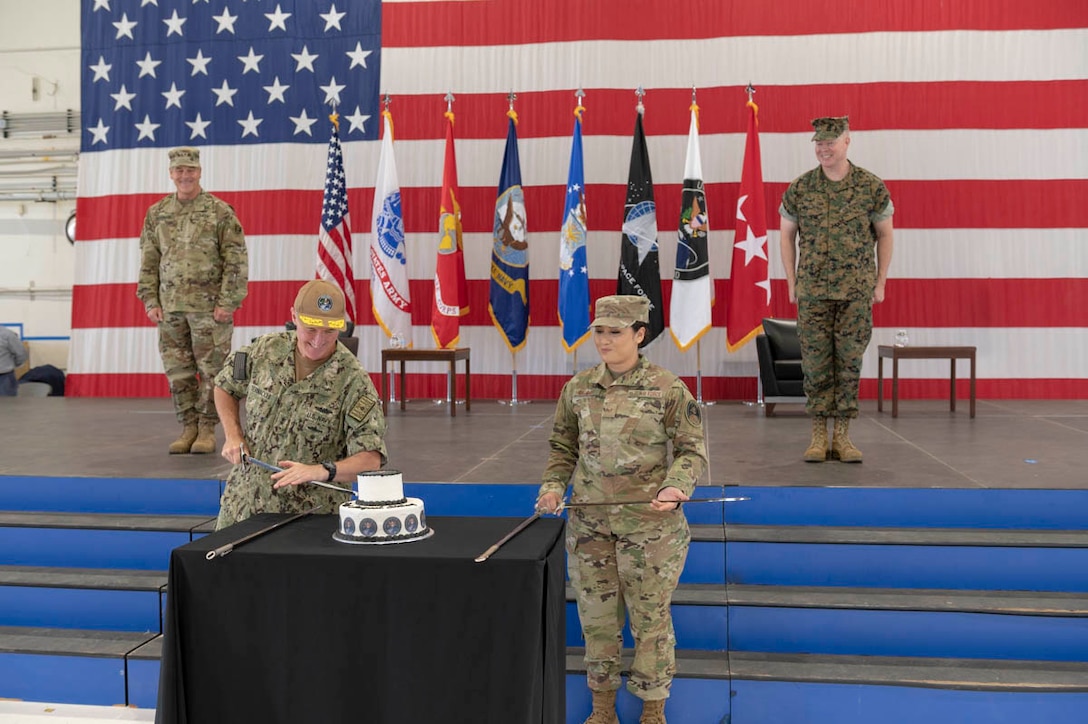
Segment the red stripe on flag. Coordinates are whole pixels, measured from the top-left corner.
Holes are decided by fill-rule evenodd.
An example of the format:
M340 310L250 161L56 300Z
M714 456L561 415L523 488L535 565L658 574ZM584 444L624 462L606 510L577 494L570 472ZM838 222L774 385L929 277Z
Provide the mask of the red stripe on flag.
M824 0L818 3L792 3L786 13L779 3L753 2L749 0L687 0L680 14L672 4L649 0L553 0L507 13L501 3L464 1L383 3L382 40L384 47L445 46L451 44L451 29L455 29L457 45L474 46L598 40L681 40L723 37L963 30L1012 30L1083 27L1088 24L1088 5L1078 0L1026 3L1021 0L989 0L985 2L949 2L945 0L910 0L866 4L862 13L856 0Z
M160 374L82 374L69 374L66 379L67 395L82 397L169 397L165 375ZM979 379L976 384L977 399L1088 399L1088 379L1043 378L1013 379ZM721 377L703 376L702 385L704 399L755 399L755 377ZM521 399L555 400L569 376L518 374L518 394ZM406 378L408 400L441 398L447 394L448 375L443 374L407 373ZM914 379L900 376L900 400L923 399L947 399L949 384L948 379ZM471 382L473 397L481 399L511 399L511 376L473 373ZM872 400L876 398L877 381L866 377L860 384L860 398ZM968 381L962 377L957 380L957 396L964 410L969 394ZM885 405L890 405L890 381L885 380ZM696 389L696 380L692 377L683 377L691 390ZM463 380L458 375L458 397L463 396ZM380 376L372 371L371 378L380 390Z
M939 82L888 82L820 85L767 85L758 87L758 104L775 110L759 120L762 133L797 133L811 131L810 120L822 114L850 115L852 127L860 131L901 129L942 130L952 128L988 129L1055 128L1088 128L1088 103L1071 103L1069 99L1088 97L1088 80L1059 81ZM572 91L518 92L519 139L569 136ZM596 135L624 135L630 132L630 90L587 88L585 124L587 143ZM700 134L743 133L745 121L742 86L699 88ZM653 110L644 120L647 136L686 134L691 90L679 88L647 89L644 103ZM461 139L495 139L503 132L504 118L495 112L497 93L457 94L457 134ZM440 118L433 113L438 96L411 95L398 98L397 141L441 138L443 131Z
M896 207L895 221L896 229L997 228L1088 228L1088 179L1019 180L885 180ZM272 234L311 235L316 223L312 208L320 203L321 191L258 191L215 193L234 206L248 238ZM108 197L81 199L79 241L139 237L139 227L129 222L142 217L147 208L143 197ZM589 229L620 231L626 186L621 184L589 184L587 192ZM433 233L440 190L436 187L402 189L406 233ZM492 233L495 187L462 187L460 197L465 233ZM712 216L733 212L740 183L713 183L706 186L707 203ZM528 186L524 190L528 208L561 209L566 190L564 186ZM655 185L658 218L669 219L679 216L681 183ZM765 182L768 228L778 229L778 207L788 182ZM534 216L533 238L559 232L561 219L559 213ZM372 207L372 188L352 189L349 196L351 206ZM367 229L356 227L356 233L368 233ZM310 210L298 215L298 209Z
M1047 328L1088 327L1088 278L1031 279L892 279L887 282L886 301L874 307L874 324L879 327L1042 327ZM135 294L134 284L76 285L73 296L73 329L152 326ZM303 279L272 282L250 282L248 297L234 317L236 326L280 326L288 320L290 307ZM557 326L558 283L553 279L540 279L531 281L530 308L532 326ZM464 325L490 327L493 323L487 311L490 279L469 279L468 292L472 311L459 321ZM432 279L414 279L409 286L413 301L413 325L429 327L434 288ZM781 318L796 318L796 306L788 304L785 280L772 280L771 315ZM726 301L731 298L731 280L716 279L712 320L715 327L725 327ZM615 278L590 279L591 299L614 293ZM361 303L358 324L375 324L370 305ZM672 279L662 281L666 321L670 308ZM369 288L362 282L356 282L356 295L369 301Z

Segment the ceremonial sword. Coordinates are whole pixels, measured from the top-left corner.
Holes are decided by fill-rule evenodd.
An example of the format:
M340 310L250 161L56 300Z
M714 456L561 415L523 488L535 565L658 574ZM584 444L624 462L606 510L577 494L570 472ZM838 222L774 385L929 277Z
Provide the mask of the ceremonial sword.
M243 466L250 464L274 472L282 472L284 468L259 460L248 455L243 447L241 454L241 461ZM349 494L354 494L354 490L324 482L313 480L305 481L310 484Z
M556 516L565 509L596 506L648 505L655 501L662 502L674 502L679 504L698 503L729 502L749 501L750 497L721 497L717 498L694 498L686 500L679 500L671 501L654 499L650 500L632 500L585 502L565 503L561 502L555 511Z

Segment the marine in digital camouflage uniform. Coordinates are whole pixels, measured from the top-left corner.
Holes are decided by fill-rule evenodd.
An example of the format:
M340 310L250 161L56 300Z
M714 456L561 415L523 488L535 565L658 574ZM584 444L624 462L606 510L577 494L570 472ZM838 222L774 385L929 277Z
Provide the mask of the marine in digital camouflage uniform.
M210 453L215 451L215 426L218 420L212 396L213 381L230 349L233 327L233 312L240 307L247 293L248 259L243 230L231 206L200 188L201 171L199 149L183 147L170 150L170 176L178 191L153 204L146 214L140 241L141 265L137 293L149 318L158 325L160 354L169 384L177 418L183 427L182 435L169 446L170 453Z
M221 454L236 465L228 477L216 526L218 530L262 512L297 513L324 503L321 513L337 514L339 505L350 500L350 495L305 483L312 480L331 481L349 489L360 471L379 469L388 460L384 439L386 425L378 395L367 372L353 353L337 341L338 330L343 328L344 301L338 288L326 281L313 280L301 288L291 313L298 330L268 334L234 352L215 380L215 395L227 439ZM255 466L241 466L242 444L253 458L284 467L284 472L275 474ZM243 429L240 412L243 399L245 411Z
M647 299L636 296L611 296L597 300L593 337L604 362L573 377L564 387L555 411L549 458L538 497L538 509L552 511L570 484L570 502L660 499L651 505L606 506L570 509L566 537L569 571L585 638L588 685L594 694L594 713L588 722L614 722L614 699L620 683L622 632L626 607L635 641L635 656L627 688L661 716L644 721L664 721L663 709L675 671L675 640L669 604L685 562L690 539L687 521L677 502L690 496L707 463L700 407L680 378L638 354L638 341L644 340L648 313ZM629 341L614 342L611 338L623 334Z
M892 200L884 182L872 173L851 163L846 156L850 140L848 119L844 116L814 119L816 155L821 165L793 181L784 195L779 211L781 218L781 247L791 302L798 303L798 330L801 346L807 412L813 417L812 441L804 454L805 461L818 462L831 458L849 462L862 462L862 454L848 438L849 422L858 415L858 390L863 355L870 341L872 329L872 305L882 301L893 249ZM835 418L833 438L828 442L827 420Z

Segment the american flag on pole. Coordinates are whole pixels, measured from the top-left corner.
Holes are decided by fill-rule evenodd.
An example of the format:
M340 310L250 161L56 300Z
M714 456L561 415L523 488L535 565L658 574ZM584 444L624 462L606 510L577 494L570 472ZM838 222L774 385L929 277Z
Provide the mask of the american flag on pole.
M778 202L790 181L814 166L811 118L848 114L852 127L851 160L884 178L895 201L896 248L885 301L874 308L874 340L863 364L862 397L875 395L876 349L905 327L913 343L978 346L980 398L1088 397L1088 257L1083 240L1088 229L1088 170L1082 158L1088 135L1088 3L1071 0L915 0L859 6L855 0L753 2L749 0L692 0L688 17L666 3L637 0L551 0L528 11L515 0L444 2L297 1L87 0L81 4L83 45L77 72L82 83L80 178L69 379L75 395L167 395L154 333L135 296L139 225L149 205L170 191L165 149L181 144L201 147L204 188L233 204L245 229L250 257L249 295L236 316L236 343L283 326L294 289L311 276L328 134L326 93L343 84L339 107L349 202L354 211L371 208L380 147L378 85L395 97L397 156L416 339L429 334L436 222L445 127L434 105L451 87L457 94L457 139L466 273L471 299L488 298L496 178L506 131L494 122L511 88L518 89L518 139L527 207L539 210L529 234L529 263L555 270L570 159L572 93L580 83L592 103L584 125L585 187L591 200L585 241L589 299L612 292L629 160L631 88L644 83L650 108L644 128L655 163L657 213L670 224L679 217L692 82L698 83L704 192L714 218L735 217L749 112L737 96L750 79L757 86L774 317L793 318L778 253ZM707 238L715 303L702 346L703 393L706 399L746 399L754 393L755 345L727 352L725 330L734 223L716 223ZM545 273L529 282L533 331L519 355L519 397L554 398L570 372L557 312L558 276ZM482 302L460 321L461 343L473 348L473 393L485 398L509 396L509 352ZM919 361L901 382L903 394L944 397L948 390L947 363ZM377 370L386 335L363 303L357 329L364 366ZM652 360L692 380L697 357L670 344L651 348ZM664 300L672 295L676 234L660 236ZM408 373L408 394L422 394L431 372ZM355 273L368 269L366 245L357 243ZM715 63L680 63L677 58L709 58ZM355 97L356 80L373 83Z
M352 243L342 151L338 130L339 124L338 116L334 113L331 117L332 129L329 146L317 255L317 278L326 280L338 286L345 296L347 318L353 323L357 320Z
M758 107L750 99L747 104L748 120L744 158L735 216L735 237L732 254L730 297L727 308L726 323L726 341L728 350L733 353L761 332L762 319L771 315L771 300L772 294L768 253L766 211L758 128Z

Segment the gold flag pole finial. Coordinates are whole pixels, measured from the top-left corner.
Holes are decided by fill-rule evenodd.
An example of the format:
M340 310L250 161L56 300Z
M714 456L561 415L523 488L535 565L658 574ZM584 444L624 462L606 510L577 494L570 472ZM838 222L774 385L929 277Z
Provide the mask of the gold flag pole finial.
M574 111L575 116L580 119L582 114L585 110L583 103L583 99L586 94L580 85L575 92L576 100L576 107Z
M518 123L518 117L514 107L514 103L517 98L517 94L512 90L507 94L508 106L507 117L513 120L516 126Z

